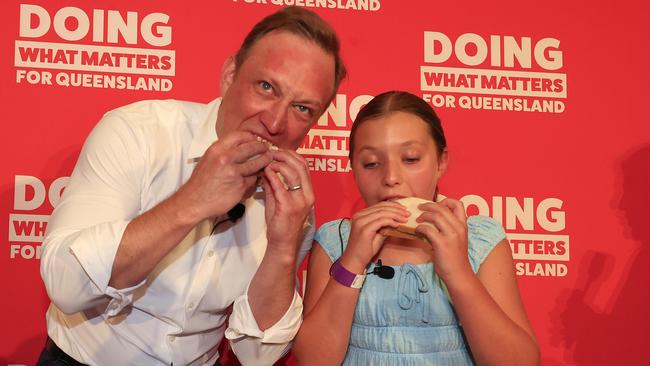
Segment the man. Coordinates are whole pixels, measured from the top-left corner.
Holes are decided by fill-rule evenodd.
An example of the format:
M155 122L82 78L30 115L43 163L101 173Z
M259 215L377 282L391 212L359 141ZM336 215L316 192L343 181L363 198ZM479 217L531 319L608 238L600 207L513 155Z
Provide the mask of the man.
M239 360L245 365L272 364L286 352L301 322L302 302L295 289L295 269L309 249L313 233L311 215L314 196L305 161L294 151L328 105L346 71L339 57L339 42L334 32L316 13L290 6L271 15L252 28L237 54L224 62L221 79L222 97L206 105L168 100L139 102L107 113L87 139L63 196L49 222L40 271L52 302L47 314L49 339L38 365L53 365L58 357L71 364L124 365L213 365L218 358L217 347L225 334Z

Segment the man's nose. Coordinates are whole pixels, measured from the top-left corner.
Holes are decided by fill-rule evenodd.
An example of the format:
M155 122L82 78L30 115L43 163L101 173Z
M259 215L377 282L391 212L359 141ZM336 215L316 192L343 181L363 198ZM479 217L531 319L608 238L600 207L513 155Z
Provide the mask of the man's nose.
M270 135L276 135L282 133L286 129L288 114L288 103L281 101L274 101L268 105L266 109L262 112L262 123L265 127Z

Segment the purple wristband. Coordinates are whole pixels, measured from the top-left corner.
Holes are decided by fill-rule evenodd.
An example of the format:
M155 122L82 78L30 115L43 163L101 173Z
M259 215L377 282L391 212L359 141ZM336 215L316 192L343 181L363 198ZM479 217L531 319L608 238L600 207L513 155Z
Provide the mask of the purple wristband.
M332 265L330 269L330 276L335 280L341 284L347 287L356 288L361 288L365 279L366 275L361 273L361 275L353 273L349 271L340 264L340 259L337 259Z

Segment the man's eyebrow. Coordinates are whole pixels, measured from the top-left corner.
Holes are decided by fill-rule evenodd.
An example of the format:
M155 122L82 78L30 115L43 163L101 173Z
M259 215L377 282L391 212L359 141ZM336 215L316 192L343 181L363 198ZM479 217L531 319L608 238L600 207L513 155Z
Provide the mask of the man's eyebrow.
M323 107L322 103L316 98L305 97L296 99L291 103L296 104L306 105L312 107L316 110L321 110ZM266 78L262 77L261 80L267 80L274 87L275 91L278 95L283 95L283 90L279 81L275 77L270 77Z

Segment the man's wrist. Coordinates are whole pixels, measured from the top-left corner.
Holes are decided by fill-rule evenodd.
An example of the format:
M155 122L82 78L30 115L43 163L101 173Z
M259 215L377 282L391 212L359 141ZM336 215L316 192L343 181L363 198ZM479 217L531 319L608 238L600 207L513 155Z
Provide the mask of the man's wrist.
M197 209L191 204L192 200L187 200L185 195L182 189L173 194L161 203L166 206L165 209L170 210L173 214L172 220L182 226L186 226L193 227L198 224L201 220L205 219Z
M272 260L277 263L290 264L295 264L297 257L297 253L295 245L277 245L277 243L273 243L269 242L264 256Z

